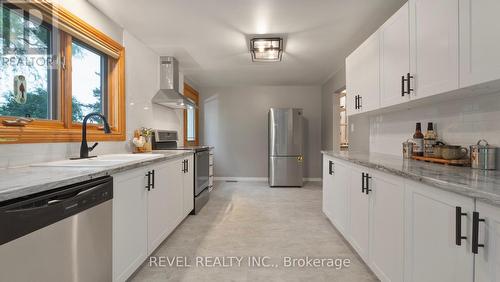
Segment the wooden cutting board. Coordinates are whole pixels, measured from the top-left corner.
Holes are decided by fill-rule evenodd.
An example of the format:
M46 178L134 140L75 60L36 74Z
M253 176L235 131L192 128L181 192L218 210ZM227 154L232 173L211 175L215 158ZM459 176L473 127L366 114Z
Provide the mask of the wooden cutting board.
M470 160L468 159L449 160L438 158L426 157L420 156L412 156L412 159L420 161L424 161L433 163L437 163L447 165L466 166L470 166Z

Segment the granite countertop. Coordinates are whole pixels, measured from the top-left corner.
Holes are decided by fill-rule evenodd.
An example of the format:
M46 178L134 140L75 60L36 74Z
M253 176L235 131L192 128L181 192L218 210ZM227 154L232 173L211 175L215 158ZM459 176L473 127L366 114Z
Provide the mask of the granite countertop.
M158 157L131 161L113 166L99 167L36 167L30 166L2 169L0 169L0 202L37 193L72 184L104 176L109 175L136 168L192 154L192 151L180 151L174 152L173 151L163 154L150 154Z
M390 155L355 152L344 152L322 151L323 154L363 166L383 172L426 184L441 189L453 192L464 196L471 197L484 202L498 206L500 206L500 170L489 171L473 169L466 167L449 166L413 160L406 160L400 157Z

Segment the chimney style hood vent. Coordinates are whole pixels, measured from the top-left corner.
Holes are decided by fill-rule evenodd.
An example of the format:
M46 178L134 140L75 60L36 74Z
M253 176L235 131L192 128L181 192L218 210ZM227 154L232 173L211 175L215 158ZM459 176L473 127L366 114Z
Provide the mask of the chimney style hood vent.
M153 103L171 108L180 109L185 109L189 107L196 107L195 103L190 99L181 94L179 90L179 66L178 62L174 57L166 56L160 56L160 89L152 99Z

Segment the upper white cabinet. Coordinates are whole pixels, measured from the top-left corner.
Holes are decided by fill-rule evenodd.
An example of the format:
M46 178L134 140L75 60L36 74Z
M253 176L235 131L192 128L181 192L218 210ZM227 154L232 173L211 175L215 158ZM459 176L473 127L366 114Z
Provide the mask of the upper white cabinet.
M476 230L473 228L472 232L477 232L477 237L476 242L472 243L485 246L481 247L478 246L476 255L475 256L475 282L489 282L500 281L500 208L489 205L478 201L476 204L477 219Z
M500 80L500 36L500 21L497 14L500 10L500 1L496 0L460 0L460 87L465 87L493 80Z
M471 237L470 230L472 215L474 208L474 200L451 193L437 190L433 188L412 182L407 184L406 207L407 211L406 222L406 229L407 233L405 263L405 281L414 282L473 282L473 256L471 250ZM457 241L457 237L467 237ZM456 207L461 208L458 213Z
M410 96L406 92L408 87L407 76L410 71L410 49L409 16L409 5L407 2L403 7L398 10L380 29L380 107L390 106L408 101Z
M458 25L459 19L458 0L410 0L410 47L411 59L410 68L414 83L411 84L414 90L410 95L417 98L421 98L453 90L458 89L459 85L459 34Z
M404 199L405 191L404 182L399 178L377 172L373 172L369 176L368 183L370 191L369 192L371 202L370 215L371 228L370 233L370 264L373 270L382 281L404 281Z
M347 106L349 115L370 111L376 109L380 106L380 46L379 33L375 32L346 59L346 86L348 95Z

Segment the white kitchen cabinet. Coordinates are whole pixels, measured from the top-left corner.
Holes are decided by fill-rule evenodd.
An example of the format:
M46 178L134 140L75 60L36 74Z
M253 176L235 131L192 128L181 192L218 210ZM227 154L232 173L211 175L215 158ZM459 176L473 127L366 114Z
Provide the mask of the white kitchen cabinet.
M322 182L323 180L322 187L322 209L325 215L333 222L333 207L334 203L333 198L333 175L332 171L333 167L333 159L325 155L323 157L323 175Z
M183 172L183 217L189 215L194 208L194 159L193 155L191 155L183 160L186 162L186 168Z
M424 281L429 282L468 282L473 281L473 256L471 252L471 234L470 230L472 213L474 209L474 199L443 191L414 182L406 182L406 218L405 281L414 282ZM465 216L458 216L462 225L461 236L466 236L468 239L460 240L461 246L456 245L456 207L460 207Z
M113 199L113 281L125 281L142 263L146 258L148 254L148 248L147 244L148 240L147 201L147 190L146 188L147 182L145 177L146 171L145 167L125 172L119 174L113 175L114 194Z
M496 0L459 0L460 8L460 87L465 87L489 81L500 79L500 40L498 36L500 33L500 22L498 18L498 13L500 10L500 1Z
M369 192L370 200L370 240L369 244L370 248L370 265L372 269L382 281L404 281L404 217L405 211L404 207L405 193L404 180L400 178L377 172L371 172L369 182L371 191Z
M368 261L369 255L369 232L370 228L369 215L370 204L369 195L363 190L364 182L362 179L363 173L370 173L367 169L360 168L352 166L354 167L350 167L349 188L349 234L348 240L361 257L366 261Z
M411 82L411 87L415 90L410 94L412 98L418 99L458 89L459 85L459 18L458 0L409 0L410 10L410 65L411 73L414 78Z
M491 282L500 281L500 208L489 205L479 201L476 201L476 210L478 213L480 219L484 219L484 222L478 222L478 244L483 244L485 247L479 247L476 255L475 256L475 282Z
M148 195L148 252L150 253L156 249L161 243L175 228L182 219L183 209L183 176L182 172L183 166L182 159L175 159L158 165L154 167L154 177L153 186Z
M379 32L375 32L352 53L346 58L346 85L348 96L346 103L349 115L370 111L379 108L380 104L380 41ZM359 97L358 105L356 108L356 97Z
M323 181L323 211L340 232L345 236L347 235L348 206L347 208L348 200L347 195L348 197L349 178L350 172L347 166L340 162L325 156L324 158Z
M402 92L407 90L407 82L406 84L407 75L410 71L410 59L409 8L408 1L388 20L384 23L380 29L380 90L380 106L385 107L407 102L410 96Z

